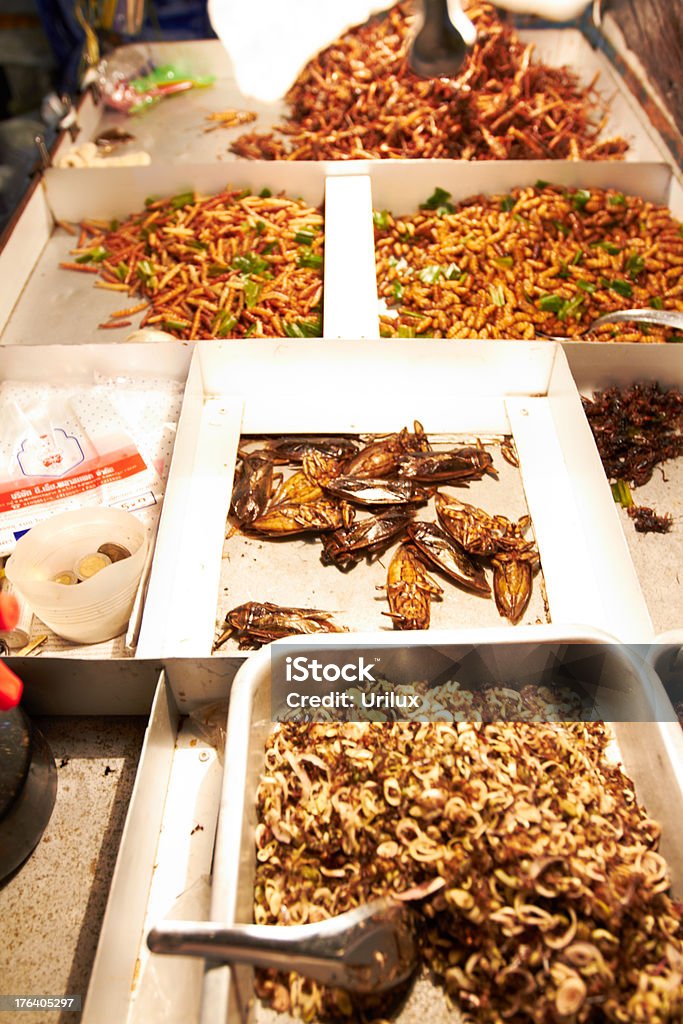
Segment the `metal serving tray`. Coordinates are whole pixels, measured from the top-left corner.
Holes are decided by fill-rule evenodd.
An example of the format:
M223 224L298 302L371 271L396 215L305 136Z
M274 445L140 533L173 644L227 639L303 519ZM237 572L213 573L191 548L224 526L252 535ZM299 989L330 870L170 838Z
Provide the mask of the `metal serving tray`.
M102 131L118 127L134 135L135 139L117 151L146 150L154 164L169 162L189 163L237 160L228 148L238 136L248 131L266 132L282 121L286 108L283 101L264 103L243 95L238 88L229 56L217 40L138 44L118 48L113 56L122 62L149 59L158 65L169 63L177 65L196 75L214 75L216 80L212 87L190 91L165 100L140 115L131 117L95 104L89 91L85 96L78 111L79 132L75 145L94 140ZM575 28L518 29L521 40L534 45L534 58L551 66L569 66L579 77L580 84L586 88L598 76L597 89L601 96L611 101L604 133L605 139L618 134L628 139L631 146L627 160L672 160L665 142L604 52L595 49L581 31ZM250 124L230 129L205 130L216 124L207 120L209 114L227 109L248 110L257 114L257 120ZM54 155L56 160L72 147L71 137L65 135Z
M652 630L617 522L610 491L561 348L549 344L422 341L411 339L317 343L289 340L197 343L188 381L147 602L157 613L145 619L138 655L208 657L226 611L247 600L266 600L331 610L358 607L353 629L377 628L384 604L372 587L384 583L382 568L359 587L363 566L345 575L318 565L318 550L300 541L262 542L263 571L251 561L259 543L251 546L249 559L231 556L244 549L224 544L237 447L241 435L342 432L354 434L396 431L418 419L430 434L514 437L521 470L484 485L492 509L514 516L529 509L540 553L550 618L556 624L583 620L627 641L650 640ZM479 600L464 595L455 617L432 620L442 627L500 626L494 606L482 620ZM460 492L466 502L479 493L475 485ZM243 658L233 647L230 657Z
M542 179L570 187L593 188L611 187L669 206L674 215L683 219L683 189L666 163L531 161L469 162L439 160L300 163L264 161L200 164L168 164L138 168L48 170L42 188L35 192L0 257L0 268L5 284L0 302L0 342L4 345L77 344L123 340L136 329L143 314L131 315L132 326L119 331L97 329L110 313L130 303L126 294L94 287L94 275L60 269L59 262L69 260L75 239L55 222L76 222L83 218L112 219L143 208L146 197L178 194L192 188L201 194L214 194L229 185L258 192L264 187L325 207L324 338L378 338L379 327L372 217L373 208L408 214L438 186L451 192L455 200L479 193L498 193Z
M439 671L443 673L443 660L452 659L454 677L463 678L458 666L476 648L479 664L491 673L491 682L504 685L524 678L537 667L540 671L539 679L553 678L546 668L549 648L558 655L558 664L571 664L575 643L585 657L584 680L596 685L596 716L613 722L618 757L648 812L663 825L661 849L669 864L675 892L683 885L683 848L679 840L683 807L683 732L671 733L673 711L657 677L645 660L600 632L579 627L564 630L521 628L513 634L508 631L405 635L400 644L377 633L349 638L349 654L359 648L379 648L384 644L397 646L394 656L402 679L424 679L430 670L425 665L438 654ZM255 793L263 766L264 742L271 728L271 650L262 650L239 671L232 688L226 747L226 760L213 871L211 919L232 922L252 921L254 857ZM253 972L246 968L215 967L206 972L201 1024L289 1020L253 1003ZM411 1008L411 999L396 1020L409 1022L423 1018L426 1011L435 1022L454 1019L436 989L421 993L418 1007ZM305 638L295 649L311 658L333 645L339 646L340 637ZM500 658L500 645L505 643L505 658Z
M634 490L634 498L638 504L652 507L660 513L670 513L674 519L671 531L665 535L637 533L625 510L615 506L656 634L683 628L683 582L680 571L683 560L683 457L658 466L648 484ZM622 387L638 382L658 382L662 388L676 387L683 392L683 358L679 345L619 345L620 357L616 358L601 344L568 343L563 346L571 370L581 395L589 397L596 391L615 385Z

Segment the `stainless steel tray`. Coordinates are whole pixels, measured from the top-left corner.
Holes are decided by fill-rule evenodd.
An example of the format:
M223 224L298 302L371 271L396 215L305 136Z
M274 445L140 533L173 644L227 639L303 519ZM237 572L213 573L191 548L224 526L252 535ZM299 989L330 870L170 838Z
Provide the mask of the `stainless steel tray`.
M439 186L451 192L455 201L477 193L504 193L516 186L533 185L539 178L570 187L593 188L611 187L669 206L676 217L683 218L683 188L665 163L530 161L475 162L406 160L303 163L262 161L204 164L170 164L139 168L48 170L43 189L36 192L0 257L0 268L5 284L0 301L0 341L3 345L68 344L123 341L135 330L143 314L131 315L132 326L119 330L97 330L112 312L132 305L126 294L94 287L95 275L60 269L59 262L69 261L75 238L56 225L56 221L76 222L85 217L109 220L143 208L148 195L173 195L193 189L202 194L216 193L228 185L258 191L264 187L325 207L324 338L375 338L380 335L371 215L373 208L405 213L414 209Z
M652 507L661 514L670 513L673 519L672 529L666 534L638 534L624 509L616 509L656 634L683 628L683 581L680 570L683 560L683 458L667 461L657 468L648 484L634 490L634 499L639 504ZM621 357L615 358L608 346L570 343L563 347L580 393L587 397L612 385L625 386L641 381L658 382L662 388L676 387L683 392L683 357L678 345L620 345Z
M102 131L116 127L122 128L136 137L120 151L143 149L149 153L153 163L177 162L186 163L238 160L229 150L230 144L245 131L267 132L281 122L286 109L283 101L267 103L243 96L236 84L231 60L218 40L138 44L119 48L114 55L122 61L150 58L155 64L176 63L195 74L216 76L214 86L186 92L165 100L140 115L129 116L94 104L90 93L86 94L77 115L81 130L75 145L94 140ZM569 66L579 76L580 84L586 88L598 75L597 90L602 97L611 101L603 135L605 139L620 134L632 144L627 160L672 160L667 145L604 52L594 48L580 30L575 28L518 29L521 40L534 45L534 58L551 66ZM212 123L206 119L210 113L228 109L247 110L257 114L257 121L244 126L207 132ZM71 139L67 135L54 155L59 157L72 147Z
M397 652L402 678L418 678L425 678L425 661L435 652L458 663L475 647L481 662L502 685L525 675L533 665L544 665L549 643L571 661L573 643L596 655L585 662L586 680L597 684L596 717L616 718L612 725L620 760L627 774L634 780L639 799L663 828L661 851L668 861L675 892L683 886L683 848L680 843L680 824L683 811L683 732L670 720L674 713L653 670L638 653L615 644L611 638L596 631L576 627L563 630L520 629L516 634L476 631L466 634L410 634ZM247 922L252 920L254 857L255 794L263 763L264 740L271 729L271 651L265 650L252 658L237 674L231 696L224 775L214 863L211 914L212 920ZM253 973L248 969L211 968L205 975L202 1023L286 1020L253 1002ZM453 1019L437 991L428 987L420 999L421 1011L436 1021ZM296 649L310 657L339 642L338 638L306 638ZM377 633L351 638L348 650L393 644ZM396 1018L398 1022L420 1019L408 1000L407 1009ZM504 659L498 657L502 642L506 643Z

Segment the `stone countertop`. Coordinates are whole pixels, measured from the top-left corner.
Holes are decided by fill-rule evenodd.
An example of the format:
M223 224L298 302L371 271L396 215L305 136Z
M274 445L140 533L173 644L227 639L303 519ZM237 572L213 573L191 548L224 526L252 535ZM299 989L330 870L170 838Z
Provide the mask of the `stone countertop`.
M58 790L54 811L39 845L19 869L0 885L0 919L3 935L0 956L0 995L79 995L85 998L114 867L148 719L141 717L36 717L32 719L50 745L58 770ZM0 1024L76 1024L81 1013L43 1010L0 1011Z

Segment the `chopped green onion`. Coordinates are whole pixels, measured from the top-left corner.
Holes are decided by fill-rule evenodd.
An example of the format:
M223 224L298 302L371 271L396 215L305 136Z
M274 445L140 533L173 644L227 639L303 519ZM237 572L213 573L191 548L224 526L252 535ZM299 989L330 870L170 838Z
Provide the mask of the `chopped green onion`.
M429 198L422 204L420 204L420 209L435 210L440 217L444 213L452 213L456 209L450 201L451 193L439 187L437 187Z
M619 480L611 484L611 490L615 503L619 504L624 508L632 507L634 503L630 488L627 482L623 480Z
M491 299L494 304L501 307L506 304L506 298L504 289L500 286L491 285L489 288Z
M538 179L535 184L536 189L543 189L547 187L550 183L547 181L543 179Z
M538 306L540 310L557 313L561 310L565 302L565 301L561 296L554 294L546 294L539 299Z
M618 192L608 198L608 204L615 206L626 206L627 202L626 198L623 193Z
M614 279L609 284L610 289L623 297L630 298L632 295L632 287L630 283L622 279Z
M255 225L255 229L257 234L261 234L266 230L266 223L262 220L258 220Z
M576 282L577 286L578 287L589 294L593 294L597 289L597 287L594 283L581 279Z
M254 333L256 326L257 325L253 323L244 334L244 338L248 338L249 337Z
M75 262L79 264L94 263L101 262L106 259L109 254L108 250L107 250L101 246L99 246L89 250L76 258Z
M561 261L561 268L558 272L557 277L563 280L567 280L571 275L568 269L568 267L565 261Z
M283 321L283 328L286 336L290 337L305 338L321 337L322 327L321 319L319 317L312 320L300 320L292 322Z
M563 321L570 318L579 318L582 307L585 301L585 297L581 295L576 295L571 299L564 302L557 314L559 320Z
M264 198L269 198L273 195L271 190L267 188L263 188L259 193L259 197Z
M597 242L592 242L591 247L603 249L606 252L611 255L617 255L623 250L609 241L599 241Z
M298 245L310 246L315 240L318 234L314 230L308 229L301 229L295 233L294 240Z
M245 301L247 308L251 308L256 305L260 296L263 286L249 278L244 282L244 291Z
M566 237L566 236L570 234L570 228L563 222L557 219L553 219L552 223L555 227L559 233Z
M252 195L250 188L245 188L236 195L235 201L239 201Z
M579 189L572 195L572 204L575 210L580 211L584 210L591 197L591 193L587 190L583 189Z
M161 321L161 325L163 329L172 330L179 330L184 331L188 330L189 325L186 323L171 319Z
M664 304L662 298L658 296L652 297L649 302L649 306L654 309L659 310L664 309Z
M446 268L444 275L447 280L458 280L462 278L464 274L460 267L455 263L451 262Z
M230 315L227 311L223 310L218 313L214 321L213 331L216 337L225 337L233 330L237 323L237 317Z
M283 325L284 332L287 337L296 338L303 338L304 336L303 332L296 322L292 323L285 321L284 320Z
M193 238L194 239L189 239L186 243L187 246L196 250L205 251L208 247L205 243Z
M497 257L492 260L498 267L505 268L511 268L514 263L513 256L506 256L502 257Z
M231 263L232 267L246 274L260 274L269 268L270 264L259 255L255 253L246 253L234 257Z
M386 209L381 211L373 211L373 224L380 230L386 230L389 226L389 221L390 213Z
M393 296L395 301L399 302L403 299L404 293L404 287L399 280L394 280L393 285Z
M110 221L109 228L110 231L113 232L117 231L120 225L120 224L119 220L115 219L114 219Z
M579 248L570 262L571 266L576 266L580 264L584 257L584 251Z
M172 210L176 211L194 202L195 200L195 193L192 191L183 193L176 196L171 199L169 205Z
M321 269L323 264L323 259L321 255L313 253L307 249L300 249L298 254L297 265L300 267L304 267L312 269Z
M398 332L397 336L400 338L415 338L416 334L414 328L407 325L400 324L398 327Z
M443 269L438 265L428 265L420 270L418 273L418 277L421 282L428 284L435 284L443 275Z
M627 258L625 264L625 269L630 277L633 279L645 269L645 262L643 258L636 253L632 253Z
M117 267L115 272L118 279L123 282L126 278L129 272L129 266L124 262L120 262Z
M150 278L155 274L154 268L150 261L145 259L138 262L136 269L137 276L143 280Z
M144 203L145 207L149 207L158 201L160 197L156 196L150 196L144 199Z
M501 200L500 207L502 212L511 212L516 204L517 200L514 196L506 196Z

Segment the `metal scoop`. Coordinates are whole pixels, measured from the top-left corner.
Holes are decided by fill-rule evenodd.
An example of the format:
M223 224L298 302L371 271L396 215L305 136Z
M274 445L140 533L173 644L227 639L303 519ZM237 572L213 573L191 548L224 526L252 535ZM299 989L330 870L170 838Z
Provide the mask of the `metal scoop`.
M417 951L412 910L400 902L386 897L315 924L280 926L237 925L225 926L212 922L165 921L148 932L147 944L152 953L197 956L214 961L296 971L323 984L360 993L378 993L395 986L409 977L416 966Z
M637 308L611 312L604 315L595 320L582 331L582 335L604 325L611 323L630 322L670 327L683 332L683 313L678 311ZM548 340L559 341L570 341L577 340L578 335L573 337L559 336L546 336Z
M412 42L408 56L409 67L417 74L426 78L453 78L457 76L476 37L476 30L460 7L457 28L451 19L447 0L423 0L423 21Z

